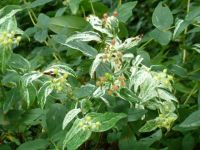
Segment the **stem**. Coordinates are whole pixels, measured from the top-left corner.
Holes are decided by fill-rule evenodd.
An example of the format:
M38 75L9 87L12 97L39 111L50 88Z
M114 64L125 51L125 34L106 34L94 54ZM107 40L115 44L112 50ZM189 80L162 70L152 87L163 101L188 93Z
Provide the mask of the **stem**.
M186 50L184 48L183 53L183 63L185 63L186 59Z
M93 5L91 0L90 1L90 3L93 14L95 15L95 13Z
M198 81L194 86L193 88L186 99L184 103L184 104L188 103L189 100L191 96L197 92L196 87L197 89L198 83Z
M192 0L188 0L187 2L187 6L186 15L189 13L190 9L190 1ZM186 28L184 32L184 34L188 34L187 33L188 28Z
M81 6L81 9L83 13L84 18L86 18L86 16L84 8Z
M153 39L151 39L149 40L140 47L139 48L139 49L143 48L150 43Z
M122 0L119 0L118 2L118 6L120 6L122 4Z

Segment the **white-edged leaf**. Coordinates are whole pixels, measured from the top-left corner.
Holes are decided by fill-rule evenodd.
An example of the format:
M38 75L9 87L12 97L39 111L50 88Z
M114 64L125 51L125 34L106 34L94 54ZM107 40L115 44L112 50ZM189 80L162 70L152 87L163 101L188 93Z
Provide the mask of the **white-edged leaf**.
M92 132L89 130L83 130L80 126L80 121L82 120L77 118L74 122L71 128L67 133L65 138L63 142L63 147L62 149L64 150L66 146L67 148L67 150L77 150L79 146L85 142L91 135Z
M63 123L62 127L63 129L77 116L81 111L81 109L79 108L77 109L73 109L68 112L65 117Z
M22 9L20 6L16 5L9 5L7 6L6 6L1 9L0 10L0 25L16 14L18 12L22 10Z
M32 71L32 72L24 74L22 77L22 82L25 87L29 85L28 84L32 83L33 81L39 78L44 74L41 73L36 71Z
M167 101L169 101L173 100L173 101L177 102L177 101L176 97L166 90L164 89L159 88L157 89L158 95L158 97Z
M175 27L173 34L173 38L176 38L183 30L184 32L184 30L188 25L189 23L181 19L180 19L176 22Z
M99 65L100 65L101 61L101 59L104 54L100 53L101 54L98 54L93 62L90 70L90 75L92 79L94 77L94 73Z
M47 68L44 72L54 72L55 69L59 70L58 71L58 73L62 74L67 73L75 77L76 75L76 73L72 70L74 69L71 69L68 65L64 64L55 64L57 65L53 65Z
M138 44L141 40L142 39L138 36L134 37L132 37L127 39L120 45L118 45L120 46L116 48L121 50L122 48L122 50L125 49L129 49L138 45Z
M106 34L110 37L113 37L112 33L108 30L104 28L103 29L103 24L102 20L101 20L97 17L93 15L91 15L87 17L87 21L91 24L94 29L102 33Z
M145 80L151 76L147 71L143 70L139 70L134 76L131 80L130 84L132 85L130 86L134 85L134 90L136 93L139 87Z
M38 93L38 97L37 95L40 104L43 109L46 102L47 98L51 93L53 90L52 82L50 81L46 81L48 82L45 82L39 90Z
M94 58L98 53L98 51L94 48L86 43L81 41L71 40L73 41L66 42L67 37L66 37L62 35L54 35L53 38L55 41L70 48L77 50L81 52L87 56L92 57Z
M66 43L67 43L74 40L81 41L86 41L86 42L90 41L94 41L101 42L101 38L99 34L95 32L91 31L86 31L84 32L75 34L66 39Z

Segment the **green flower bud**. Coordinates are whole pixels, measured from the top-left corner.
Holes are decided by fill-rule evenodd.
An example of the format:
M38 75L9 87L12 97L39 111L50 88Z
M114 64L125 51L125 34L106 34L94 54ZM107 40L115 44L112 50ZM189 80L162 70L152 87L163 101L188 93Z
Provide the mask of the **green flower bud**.
M92 118L89 116L88 116L84 119L87 121L91 121Z
M105 76L107 80L111 80L112 79L112 75L108 73L105 73Z
M167 69L165 69L164 68L163 73L167 73Z
M18 43L21 41L21 36L18 36L16 39Z
M53 72L56 76L58 73L58 69L56 67L53 71Z
M68 73L64 73L63 78L66 79L68 77Z

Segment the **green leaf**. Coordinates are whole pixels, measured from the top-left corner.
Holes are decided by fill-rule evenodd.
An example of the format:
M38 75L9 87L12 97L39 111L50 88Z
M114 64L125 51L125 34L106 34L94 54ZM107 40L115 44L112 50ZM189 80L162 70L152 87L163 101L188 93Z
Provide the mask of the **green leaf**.
M27 125L35 125L40 124L41 120L40 122L41 118L45 115L44 109L43 111L41 108L34 108L36 109L31 109L27 111L26 112L23 116L22 114L22 119L23 123L25 123Z
M35 140L26 142L21 145L16 149L19 150L28 150L26 149L31 150L37 150L46 149L49 144L47 140L43 139L37 139Z
M64 133L62 129L62 124L65 116L66 110L66 106L65 106L62 104L54 103L49 106L48 104L48 109L45 119L46 117L46 121L47 133L49 138L53 139L57 138L56 139L61 141L62 139L63 141L64 135L62 136L59 136Z
M128 110L128 122L136 121L140 119L144 116L147 111L148 110L143 109L131 108Z
M6 6L1 9L0 10L0 25L6 21L10 18L14 16L17 12L21 11L22 9L20 6L16 5L8 5Z
M12 150L10 146L7 144L1 144L0 146L0 150Z
M72 0L68 1L69 6L71 10L72 14L76 14L79 8L79 3L80 5L81 0Z
M186 15L185 20L191 23L193 21L198 17L199 17L200 13L200 7L198 6L199 7L194 7L191 9L190 10L188 14Z
M155 118L154 120L150 120L146 122L144 126L142 126L139 130L139 132L150 132L156 129L157 127L157 121Z
M42 13L40 13L37 20L38 21L36 26L42 29L47 29L49 24L51 20L48 16Z
M35 1L27 5L27 8L33 8L44 5L54 0L35 0Z
M48 36L48 27L50 22L50 18L46 15L41 13L40 15L39 13L38 20L38 21L36 25L36 32L34 36L35 40L39 41L40 42L44 42Z
M187 77L187 72L186 68L184 68L181 66L174 64L172 64L172 66L171 64L169 68L170 72L171 72L179 76L185 78L183 77Z
M59 17L55 17L51 18L49 26L49 29L56 33L60 33L65 34L65 33L69 34L75 32L75 31L79 31L86 27L87 23L88 24L85 19L82 18L77 16L61 16Z
M48 30L46 29L41 30L43 29L37 29L36 33L34 34L34 38L35 40L40 42L41 43L45 41L48 35Z
M128 20L132 15L132 11L135 6L136 6L137 2L138 1L133 1L135 2L128 2L121 5L117 8L117 10L118 14L119 14L117 18L120 20L118 21L124 22L124 23L128 21Z
M199 127L200 125L200 110L198 110L194 112L187 117L180 125L180 127L190 128L191 127Z
M4 47L3 48L0 44L0 66L1 72L5 72L6 69L11 56L12 52L13 51L8 48Z
M159 130L157 131L148 137L140 139L140 140L134 143L134 149L137 150L142 150L140 149L144 150L147 150L152 149L150 147L154 142L159 141L162 137L162 132L163 131Z
M63 123L62 127L63 129L77 116L81 111L81 109L79 108L77 109L73 109L68 112L65 117Z
M182 141L182 150L193 150L195 146L195 140L193 136L192 137L191 133L189 133L185 135Z
M92 95L96 88L94 85L90 84L86 84L86 85L79 87L81 88L76 88L73 93L76 98L81 99L87 97L92 96Z
M170 27L173 23L173 17L172 13L168 7L168 6L165 5L164 7L162 2L160 2L155 9L153 13L152 20L153 25L160 30L164 30L170 28Z
M20 80L20 76L21 77L17 72L11 71L13 72L10 72L5 75L4 76L2 80L1 81L2 85L6 87L16 87L18 84Z
M162 45L167 45L170 41L172 37L172 33L169 31L162 31L158 29L155 29L148 34L150 34L150 38L151 37L156 41L160 43Z
M69 131L67 133L63 143L63 150L64 150L65 147L67 147L67 150L75 150L82 144L86 141L88 140L91 135L92 132L89 130L85 130L81 129L80 125L79 127L80 119L76 119L73 125Z
M89 116L92 118L92 122L100 122L100 124L101 124L99 128L93 129L92 130L92 131L97 132L103 132L108 130L115 126L116 123L120 120L126 117L127 117L127 115L123 113L115 113L111 112L101 113L92 112L94 113L90 113L86 115Z

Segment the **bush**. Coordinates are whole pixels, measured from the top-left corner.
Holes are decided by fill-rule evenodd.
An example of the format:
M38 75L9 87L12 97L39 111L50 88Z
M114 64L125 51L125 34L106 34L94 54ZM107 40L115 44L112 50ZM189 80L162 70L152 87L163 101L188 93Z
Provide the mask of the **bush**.
M52 149L58 150L95 149L118 149L122 150L133 149L137 150L142 149L198 149L200 145L199 139L200 93L200 63L199 59L200 47L199 41L200 13L200 3L196 2L176 0L172 1L140 1L126 0L122 1L96 0L59 0L55 1L51 0L17 1L0 2L1 9L0 14L0 73L1 87L0 96L0 150L11 149L24 150L31 149L35 150Z

